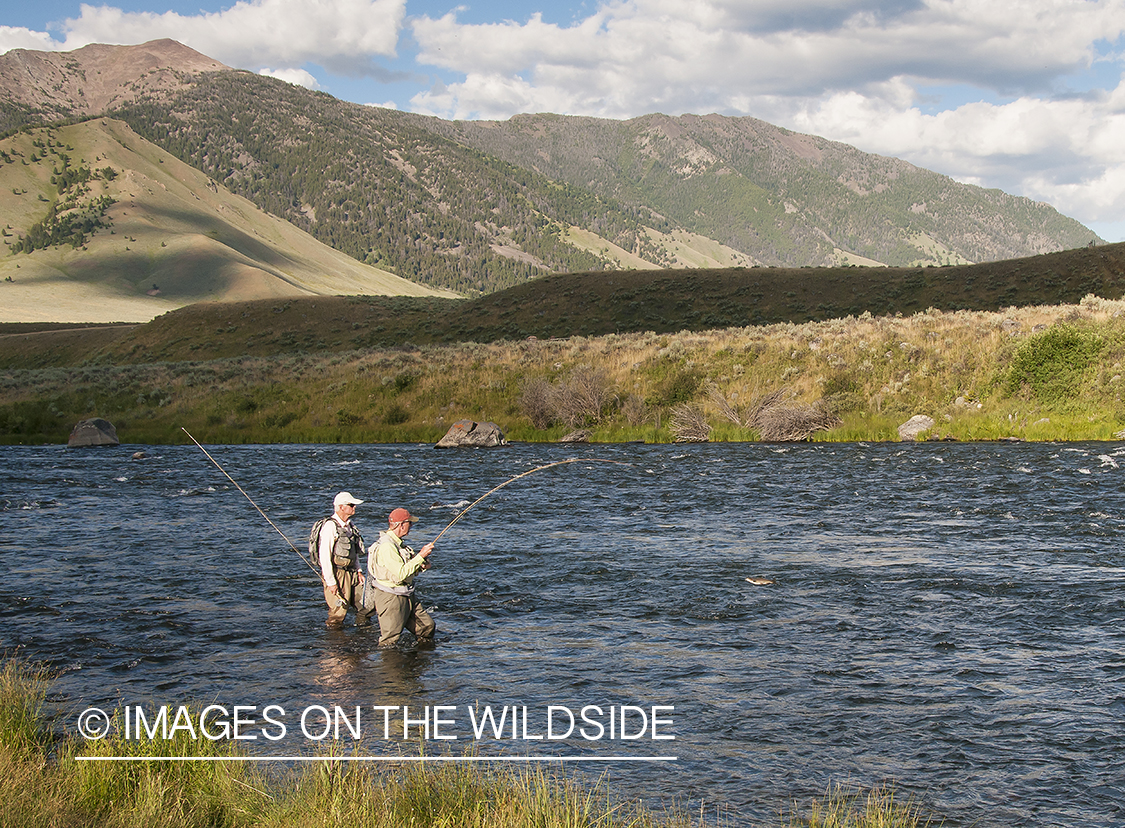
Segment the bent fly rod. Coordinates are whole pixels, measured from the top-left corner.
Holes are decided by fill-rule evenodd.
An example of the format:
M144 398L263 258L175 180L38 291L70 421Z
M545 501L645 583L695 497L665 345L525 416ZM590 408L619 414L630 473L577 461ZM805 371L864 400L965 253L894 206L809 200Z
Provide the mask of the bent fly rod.
M633 465L625 462L594 458L571 458L565 460L557 461L530 469L509 479L488 491L460 512L434 539L432 543L436 544L437 540L475 506L500 489L526 476L552 467L579 462L593 462L608 463L626 466Z
M302 560L308 566L314 571L323 584L323 577L319 570L301 553L293 543L234 479L186 429L181 427L184 432L191 440L205 455L250 503L286 542L289 546Z

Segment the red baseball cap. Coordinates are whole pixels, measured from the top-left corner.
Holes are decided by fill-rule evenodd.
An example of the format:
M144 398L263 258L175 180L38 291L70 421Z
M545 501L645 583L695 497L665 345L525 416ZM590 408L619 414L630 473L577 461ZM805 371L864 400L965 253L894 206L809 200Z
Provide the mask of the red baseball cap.
M390 514L389 519L389 523L392 524L408 521L411 523L415 523L419 520L408 512L410 511L403 508L395 508Z

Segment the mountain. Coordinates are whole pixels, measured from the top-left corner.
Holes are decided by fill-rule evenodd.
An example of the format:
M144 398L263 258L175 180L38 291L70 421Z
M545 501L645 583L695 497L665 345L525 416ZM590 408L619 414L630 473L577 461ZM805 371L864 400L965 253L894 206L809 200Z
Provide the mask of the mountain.
M620 268L878 264L906 266L990 261L1084 246L1097 236L1044 204L963 184L906 163L747 118L652 115L625 121L546 115L518 116L506 122L454 122L350 103L280 81L230 69L169 40L133 47L89 47L62 55L16 51L0 58L0 78L19 70L32 77L2 86L0 129L12 129L42 119L110 114L136 133L228 189L349 256L417 282L470 295L511 287L548 273Z
M434 296L447 295L353 260L222 187L200 172L139 137L124 122L103 118L60 127L31 129L0 141L0 216L4 217L3 240L14 253L0 258L0 321L145 321L175 308L199 302L346 294Z
M848 145L797 133L748 117L650 115L625 121L543 115L518 115L506 122L418 120L427 129L512 163L625 204L644 204L685 229L708 236L771 265L845 264L861 259L890 265L955 264L998 260L1073 248L1098 239L1091 231L1045 204L964 184L897 159L868 154Z
M29 123L99 114L142 97L188 87L200 73L231 69L175 41L166 39L135 46L92 44L68 53L14 49L0 56L0 101L5 102L7 118ZM11 119L4 128L12 128Z

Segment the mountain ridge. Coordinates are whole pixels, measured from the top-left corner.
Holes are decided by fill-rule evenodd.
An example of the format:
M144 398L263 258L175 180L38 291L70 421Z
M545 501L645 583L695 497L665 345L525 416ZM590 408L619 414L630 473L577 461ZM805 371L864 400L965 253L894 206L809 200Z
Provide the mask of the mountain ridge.
M1095 234L1041 202L960 183L897 158L865 153L847 144L788 130L751 117L652 114L622 121L540 114L515 116L507 121L444 122L433 118L418 121L428 129L553 178L589 188L598 195L627 202L641 198L688 229L704 233L718 225L701 213L723 207L700 196L681 210L661 193L714 185L705 175L741 177L766 198L761 208L771 210L772 219L819 256L817 261L768 261L772 264L829 264L844 240L851 253L889 265L962 264L1056 251L1060 235L1068 248L1099 240ZM602 154L591 154L577 142L564 140L573 123L602 135ZM877 239L875 220L906 220L898 245ZM727 215L728 235L718 241L744 251L735 215ZM647 178L676 179L678 188L645 187ZM940 262L926 256L936 237L943 238ZM968 227L953 230L953 221L965 222L961 211L967 202L970 209ZM1018 210L1023 220L998 221L1004 210ZM768 247L764 229L754 233ZM775 244L774 259L785 258ZM852 207L845 216L839 204ZM812 189L827 196L810 197Z
M476 295L511 287L550 273L641 267L872 264L907 266L991 261L1084 246L1098 237L1081 224L1029 199L963 184L908 163L744 117L652 114L625 121L548 114L515 116L507 121L455 122L346 102L275 79L231 69L171 40L130 47L85 47L70 53L9 52L0 65L41 66L56 81L1 88L0 129L53 118L88 118L98 102L140 136L265 210L358 260L430 287ZM105 86L89 92L83 85L100 71Z
M70 52L50 52L21 49L14 49L0 56L0 97L33 111L52 113L59 118L98 115L116 106L158 91L165 91L188 85L192 77L207 71L234 71L229 67L174 40L162 39L134 46L91 44Z

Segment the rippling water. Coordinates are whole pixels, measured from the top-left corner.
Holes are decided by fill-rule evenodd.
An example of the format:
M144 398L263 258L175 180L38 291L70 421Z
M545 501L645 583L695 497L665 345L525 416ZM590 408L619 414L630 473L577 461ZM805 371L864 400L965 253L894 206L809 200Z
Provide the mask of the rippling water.
M471 743L467 711L527 706L529 735L540 734L547 706L673 706L673 740L487 740L474 743L477 754L614 757L676 756L676 762L606 762L566 767L607 781L617 794L722 811L728 824L773 824L790 800L821 794L833 781L870 785L892 780L953 825L1125 825L1125 694L1123 446L1091 444L917 444L514 446L498 450L438 451L426 446L214 446L212 454L298 547L341 488L365 499L356 520L370 543L391 507L405 505L423 518L410 540L419 547L483 492L530 468L577 455L631 464L574 463L534 473L488 497L444 536L419 590L440 628L436 649L379 651L369 631L329 632L315 574L195 446L109 449L0 448L1 648L45 661L63 673L55 687L62 708L207 704L285 707L290 726L285 739L247 741L248 751L274 755L317 748L296 731L291 713L315 706L447 706L457 742L427 742L427 752L460 751ZM365 752L394 748L364 730Z

